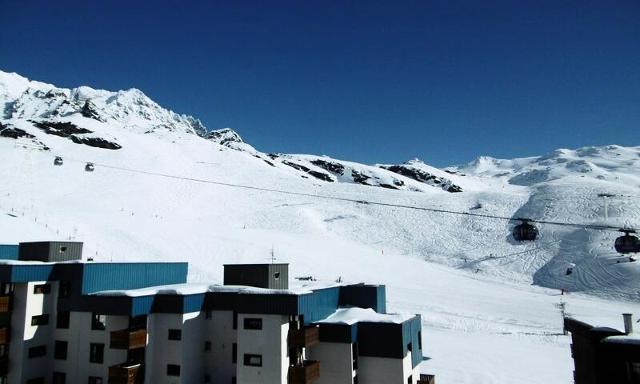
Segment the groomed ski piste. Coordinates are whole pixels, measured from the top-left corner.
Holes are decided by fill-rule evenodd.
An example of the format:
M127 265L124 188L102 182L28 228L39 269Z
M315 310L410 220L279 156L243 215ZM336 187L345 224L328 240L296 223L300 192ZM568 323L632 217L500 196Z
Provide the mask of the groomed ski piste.
M294 289L311 284L340 281L386 283L389 312L423 315L424 352L430 358L421 369L436 374L438 383L571 383L573 366L567 336L562 335L562 318L557 304L565 302L567 313L586 322L622 328L622 312L640 313L640 263L628 263L612 249L619 232L539 224L540 235L535 242L518 243L509 235L514 223L505 220L433 212L397 207L402 205L506 217L528 217L536 220L636 228L640 227L640 147L607 146L557 150L545 156L510 160L483 157L466 165L440 170L416 160L399 165L368 165L311 155L265 154L253 148L231 130L208 132L196 119L167 111L137 90L115 92L97 91L87 87L70 90L30 81L18 75L0 72L0 122L5 133L0 138L0 243L42 240L69 239L85 242L85 255L97 261L177 260L190 262L190 281L204 284L221 283L223 263L266 262L289 262ZM607 220L600 192L616 195L608 198ZM94 172L85 171L86 162L94 162ZM53 164L56 155L64 159L61 167ZM382 207L365 201L391 204Z

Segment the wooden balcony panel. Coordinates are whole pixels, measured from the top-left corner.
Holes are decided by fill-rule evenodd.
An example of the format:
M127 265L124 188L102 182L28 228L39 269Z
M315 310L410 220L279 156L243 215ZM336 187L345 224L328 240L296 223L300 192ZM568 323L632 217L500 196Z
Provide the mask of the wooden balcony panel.
M0 344L8 344L10 340L10 328L8 327L1 327L0 330Z
M288 384L311 384L320 377L320 366L318 361L305 360L302 365L289 366Z
M11 311L12 297L9 295L0 295L0 313L7 313Z
M108 384L139 384L142 380L142 373L141 364L130 364L125 363L109 367L108 375Z
M125 330L115 331L111 332L110 344L110 348L115 349L123 349L128 350L146 347L147 339L147 333L145 329L131 330Z
M320 342L319 335L319 328L314 326L308 327L297 330L290 330L288 335L289 339L289 346L296 348L307 348L316 344Z

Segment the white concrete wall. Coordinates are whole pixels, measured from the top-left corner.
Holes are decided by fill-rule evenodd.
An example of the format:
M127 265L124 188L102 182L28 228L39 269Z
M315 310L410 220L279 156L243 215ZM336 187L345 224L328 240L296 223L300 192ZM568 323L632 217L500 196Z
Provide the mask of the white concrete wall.
M182 336L182 351L181 374L181 382L185 384L194 383L203 383L204 379L204 361L203 357L204 353L205 332L204 331L204 312L196 312L183 315Z
M236 376L236 368L238 364L232 362L233 343L237 343L237 330L233 329L233 311L211 311L211 319L204 319L204 335L203 340L212 342L212 351L204 353L204 360L205 374L210 375L212 383L231 383L231 379ZM237 361L241 363L239 356Z
M320 377L314 384L353 384L353 378L355 374L353 367L353 352L351 343L344 343L322 342L307 349L307 358L311 360L316 360L320 362Z
M19 383L32 378L44 377L49 380L52 365L53 351L52 334L55 329L56 309L58 286L58 282L49 282L42 281L16 284L15 283L13 312L11 318L9 366L10 372L8 378L10 383ZM45 356L29 359L28 354L28 349L34 347L44 345L47 349ZM47 325L31 326L32 317L43 314L49 314L49 321ZM34 294L34 286L40 284L50 284L52 290L47 294Z
M127 350L110 349L110 332L128 328L128 316L106 316L106 330L91 330L92 313L86 312L71 312L69 329L55 329L54 340L68 341L67 360L53 360L54 371L66 373L66 383L86 383L90 376L101 377L106 384L108 377L108 367L126 362ZM104 358L103 363L90 363L90 343L97 343L104 344ZM54 345L52 341L51 355L53 359Z
M404 359L398 359L360 356L358 360L358 374L359 384L406 384L409 377L413 372L411 365L411 355L409 352ZM417 382L417 376L413 376L413 383Z
M276 315L269 315L239 314L237 336L238 349L237 384L287 384L288 367L287 334L289 329L288 316ZM262 330L243 330L244 318L262 318ZM262 367L257 367L244 365L244 354L262 355Z

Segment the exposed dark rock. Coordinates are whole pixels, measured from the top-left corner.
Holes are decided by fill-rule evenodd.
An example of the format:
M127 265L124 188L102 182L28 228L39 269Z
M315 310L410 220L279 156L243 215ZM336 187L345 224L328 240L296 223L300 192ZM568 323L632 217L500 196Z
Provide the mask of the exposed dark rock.
M307 173L321 180L329 182L333 182L334 181L329 175L325 173L319 172L312 170L311 170Z
M277 159L279 156L278 154L270 153L268 153L267 156L271 158L273 160Z
M94 119L98 121L103 122L105 121L100 115L97 110L97 109L94 104L89 101L91 100L86 100L81 110L81 114L85 117Z
M263 161L273 167L275 167L274 163L272 163L272 162L265 159L263 159Z
M388 184L386 184L382 183L378 185L383 188L398 190L400 188L398 188L395 186Z
M386 169L390 171L404 176L420 182L432 185L439 186L444 190L448 192L462 192L462 188L460 186L453 184L450 180L430 174L430 173L415 168L402 165L394 165L390 166L381 166L381 168Z
M333 182L334 180L327 174L315 171L312 170L305 166L295 163L284 160L283 163L284 164L291 167L295 169L306 173L316 178L324 181Z
M284 160L283 163L284 164L293 168L300 171L307 172L307 174L310 170L309 168L302 165Z
M395 186L404 186L405 184L402 180L394 179L393 182Z
M32 135L21 129L14 127L9 127L8 125L4 125L0 122L0 136L3 137L11 138L15 139L22 138L33 138L36 137Z
M362 174L362 173L355 170L352 170L352 177L354 181L354 182L365 185L371 185L366 182L372 177Z
M342 175L344 174L344 165L319 159L318 159L311 161L311 163L328 171L335 174Z
M211 131L206 134L205 138L218 143L224 145L231 143L243 143L243 141L239 134L233 130L229 128L225 128L223 129L215 130Z
M115 150L122 148L119 144L105 140L105 139L93 137L79 137L75 135L71 135L70 138L73 142L79 144L83 144L94 147L106 149Z
M33 125L42 130L46 133L62 137L68 137L74 134L80 134L93 133L93 131L83 128L78 127L74 124L69 122L58 122L42 121L38 122L32 121Z

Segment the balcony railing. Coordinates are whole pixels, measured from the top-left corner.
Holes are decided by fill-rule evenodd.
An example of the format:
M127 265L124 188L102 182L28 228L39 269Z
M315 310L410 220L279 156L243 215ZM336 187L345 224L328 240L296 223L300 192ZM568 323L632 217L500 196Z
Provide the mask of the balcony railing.
M10 328L8 327L0 327L0 344L5 344L9 343L10 339Z
M3 356L1 357L0 358L0 376L7 376L9 372L9 360L8 356Z
M420 377L417 383L418 384L435 384L435 377L434 375L426 374L420 374Z
M297 330L290 330L288 335L289 341L289 346L296 348L304 348L312 346L319 343L319 327L308 327Z
M12 297L9 295L0 295L0 313L6 313L11 311L11 301Z
M109 367L108 376L108 384L138 384L142 382L142 371L141 364L134 364L125 363Z
M312 383L320 377L320 366L318 361L313 361L307 360L302 363L304 364L294 365L289 367L288 380L288 384L308 384Z
M146 346L147 338L147 333L145 329L138 329L134 330L128 329L117 331L111 332L110 348L115 349L123 349L128 350L140 348L144 348Z

